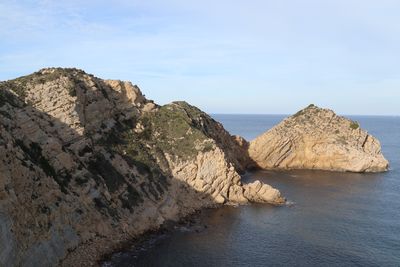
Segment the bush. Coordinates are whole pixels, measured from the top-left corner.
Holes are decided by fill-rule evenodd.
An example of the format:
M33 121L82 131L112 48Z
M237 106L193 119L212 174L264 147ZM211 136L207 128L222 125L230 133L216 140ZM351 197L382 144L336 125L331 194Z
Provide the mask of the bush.
M358 122L354 121L353 120L350 124L350 128L354 130L358 129L360 127Z

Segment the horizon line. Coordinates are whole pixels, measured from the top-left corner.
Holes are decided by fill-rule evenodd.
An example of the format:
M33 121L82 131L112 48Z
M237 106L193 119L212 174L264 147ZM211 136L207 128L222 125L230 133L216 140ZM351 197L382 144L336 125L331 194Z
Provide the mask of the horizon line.
M246 115L261 116L265 115L282 116L291 116L295 114L276 113L223 113L209 112L210 115ZM338 114L336 115L343 116L362 116L369 117L367 116L374 117L400 117L400 115L388 114L381 114L377 115L371 114Z

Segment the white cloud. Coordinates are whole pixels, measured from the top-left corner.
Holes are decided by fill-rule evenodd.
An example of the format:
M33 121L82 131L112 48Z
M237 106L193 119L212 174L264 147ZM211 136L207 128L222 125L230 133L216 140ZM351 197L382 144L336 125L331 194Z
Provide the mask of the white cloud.
M330 101L345 102L338 97L346 89L352 97L360 96L365 103L369 101L368 94L359 94L360 87L370 91L387 88L386 98L394 97L393 91L400 83L400 51L400 26L400 5L395 1L296 0L268 1L255 0L251 1L228 0L214 1L163 1L159 0L137 1L120 0L116 1L55 1L45 0L41 1L1 1L0 9L0 79L5 79L28 73L46 66L75 66L104 77L128 79L142 86L148 94L165 102L173 99L172 91L211 111L219 108L230 111L241 108L251 110L250 106L241 106L243 100L258 95L256 112L270 112L285 113L289 109L307 104L309 100L323 100L317 90L325 90L334 96ZM205 97L223 91L227 100L219 106L199 96L200 89ZM273 103L266 107L260 102L267 99L277 99L276 103L287 99L287 107ZM350 110L352 106L348 103L341 108Z

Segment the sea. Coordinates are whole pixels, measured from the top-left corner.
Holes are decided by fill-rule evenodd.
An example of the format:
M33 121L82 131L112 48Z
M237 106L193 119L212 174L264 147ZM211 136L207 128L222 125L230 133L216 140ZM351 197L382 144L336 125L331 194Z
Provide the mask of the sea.
M400 266L400 117L378 116L347 116L358 121L362 127L381 141L383 153L390 163L390 170L384 173L366 174L300 170L296 171L256 171L243 175L243 181L248 182L258 179L280 190L288 201L288 205L280 206L260 204L204 210L196 217L191 225L182 225L171 231L151 237L132 248L115 254L102 266L169 266L173 267L200 266L208 267L217 266L377 266ZM251 140L280 122L286 115L231 115L213 114L213 118L222 123L231 134L239 135Z

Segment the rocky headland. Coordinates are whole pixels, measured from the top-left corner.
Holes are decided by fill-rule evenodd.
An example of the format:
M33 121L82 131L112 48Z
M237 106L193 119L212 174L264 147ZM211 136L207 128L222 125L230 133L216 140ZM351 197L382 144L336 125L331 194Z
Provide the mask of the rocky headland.
M253 162L254 167L266 169L312 169L334 171L365 172L379 172L388 170L389 163L384 157L381 151L381 146L378 140L360 127L358 123L335 114L332 110L319 108L314 105L310 106L287 118L276 126L249 143L248 153Z
M162 225L179 220L203 208L224 205L236 205L254 202L281 204L285 202L278 190L258 181L248 184L242 183L240 174L250 168L277 169L315 169L337 171L372 172L388 170L388 163L382 154L379 141L365 131L355 122L336 115L333 111L310 105L249 143L240 136L231 136L221 125L199 109L183 101L161 106L146 98L138 87L128 82L101 79L77 69L47 68L27 76L0 83L0 266L92 266L103 255L110 253L122 244Z
M161 107L144 97L138 87L128 82L100 79L77 69L47 68L27 76L0 83L0 266L92 266L100 256L110 252L125 241L136 237L147 231L156 229L166 222L175 221L202 208L223 205L233 205L257 202L279 204L285 202L278 190L262 183L242 184L240 174L252 162L247 152L247 143L243 138L231 136L222 125L200 110L184 102L175 102Z

